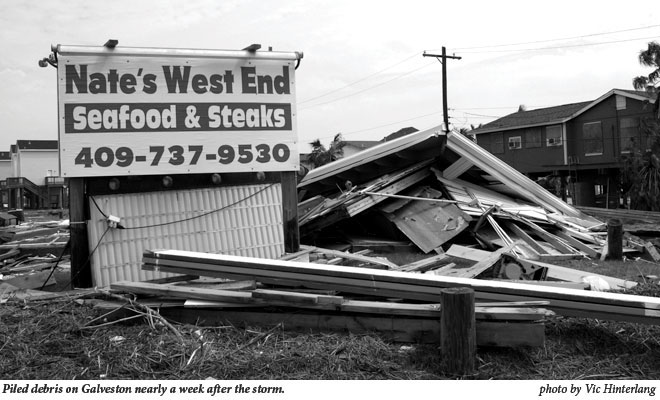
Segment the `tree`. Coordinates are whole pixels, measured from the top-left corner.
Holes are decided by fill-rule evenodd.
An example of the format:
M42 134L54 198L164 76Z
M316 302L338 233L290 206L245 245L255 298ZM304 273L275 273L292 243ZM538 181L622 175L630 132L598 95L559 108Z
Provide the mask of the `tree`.
M343 139L341 133L337 133L327 149L318 138L310 143L313 149L308 159L311 161L315 168L337 160L343 157L343 149L346 144Z
M649 93L657 96L654 107L654 115L650 117L645 117L640 120L640 131L645 145L622 158L621 182L623 191L630 199L630 207L639 210L660 211L660 116L657 109L660 104L660 90L655 85L660 82L660 45L656 42L649 42L646 50L642 50L638 57L640 64L655 68L649 75L634 77L632 86L637 90L645 90ZM651 150L646 152L645 147Z
M645 90L651 94L656 95L655 107L654 109L656 117L658 117L658 111L660 104L660 88L655 85L660 83L660 44L654 41L648 43L647 49L641 51L638 57L639 62L644 66L655 68L651 73L645 76L638 76L633 79L633 87L637 90Z
M458 130L458 132L473 141L476 141L475 134L470 132L474 130L482 127L482 126L481 122L479 125L470 124L470 128L468 129L467 127L463 127Z

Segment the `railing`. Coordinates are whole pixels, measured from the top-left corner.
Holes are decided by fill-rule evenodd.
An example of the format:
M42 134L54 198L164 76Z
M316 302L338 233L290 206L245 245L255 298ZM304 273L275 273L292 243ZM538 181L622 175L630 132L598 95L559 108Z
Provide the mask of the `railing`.
M23 188L28 190L39 196L42 196L40 187L28 179L23 177L8 177L6 180L7 184L7 188Z
M57 176L58 177L49 176L51 177L46 177L46 185L49 186L59 186L64 185L65 182L65 178Z

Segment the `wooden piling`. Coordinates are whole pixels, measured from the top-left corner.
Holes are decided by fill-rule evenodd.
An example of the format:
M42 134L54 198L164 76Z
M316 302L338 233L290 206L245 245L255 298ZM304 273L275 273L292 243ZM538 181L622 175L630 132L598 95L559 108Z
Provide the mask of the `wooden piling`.
M620 219L613 218L608 221L607 228L607 259L617 260L621 260L623 256L623 225Z
M475 369L476 349L476 330L474 298L474 290L465 287L441 289L441 349L443 360L443 372L450 375L458 375L462 376L474 373Z

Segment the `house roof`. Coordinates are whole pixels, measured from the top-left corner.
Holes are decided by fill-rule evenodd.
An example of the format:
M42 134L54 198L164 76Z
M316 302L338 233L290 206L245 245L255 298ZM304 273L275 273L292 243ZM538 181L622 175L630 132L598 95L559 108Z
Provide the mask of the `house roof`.
M346 146L350 146L362 149L366 149L374 146L382 142L379 141L363 140L362 141L358 140L351 140L349 141L344 141L344 142Z
M58 140L17 140L16 144L19 150L58 150Z
M522 128L528 127L549 125L563 123L583 113L613 95L619 95L642 101L648 101L652 103L655 101L654 96L644 91L629 90L621 89L613 89L597 99L589 101L568 104L525 111L519 111L500 118L470 132L478 135L478 134Z
M298 184L298 189L306 189L306 195L310 197L317 194L335 190L339 184L341 188L347 180L356 185L422 161L435 158L442 154L446 140L441 132L440 126L423 131L420 131L378 144L362 151L311 170ZM454 156L449 162L453 162L458 158Z
M500 130L505 130L529 126L544 125L548 125L562 122L573 114L590 104L591 101L582 102L544 108L526 111L521 111L505 116L470 132L476 134Z

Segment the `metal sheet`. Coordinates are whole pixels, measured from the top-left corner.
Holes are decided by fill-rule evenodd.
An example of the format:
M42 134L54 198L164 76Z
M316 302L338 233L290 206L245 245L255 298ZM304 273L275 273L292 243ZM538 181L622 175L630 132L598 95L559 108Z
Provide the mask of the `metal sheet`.
M195 190L95 196L97 207L91 199L89 205L91 218L88 225L93 280L96 286L105 286L120 280L139 281L164 277L170 275L141 270L143 250L174 249L264 258L279 258L284 252L281 188L281 184L264 184L200 189ZM107 229L108 223L103 214L121 217L120 224L127 229Z
M469 222L472 218L453 204L440 205L423 201L412 201L401 208L394 213L386 215L405 235L423 251L427 253L437 248L457 235L469 226ZM428 196L435 199L442 194Z

